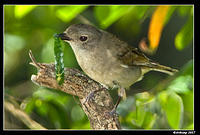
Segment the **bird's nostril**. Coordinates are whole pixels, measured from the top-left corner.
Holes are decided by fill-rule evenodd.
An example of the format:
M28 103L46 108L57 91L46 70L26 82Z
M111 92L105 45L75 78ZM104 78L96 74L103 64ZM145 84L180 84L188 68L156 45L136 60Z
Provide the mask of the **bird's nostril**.
M67 40L70 41L72 39L65 34L67 33L61 33L57 35L59 36L57 37L59 37L63 40Z

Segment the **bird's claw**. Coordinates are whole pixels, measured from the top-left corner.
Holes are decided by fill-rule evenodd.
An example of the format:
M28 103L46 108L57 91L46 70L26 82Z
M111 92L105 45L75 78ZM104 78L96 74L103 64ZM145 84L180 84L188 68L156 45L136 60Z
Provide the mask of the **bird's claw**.
M91 92L90 92L83 103L84 105L86 102L90 102L88 101L94 97L94 91L93 91Z
M116 111L116 109L111 109L113 110L109 112L110 116L111 114L112 116L117 114Z
M110 112L106 112L106 116L108 117L112 117L117 115L116 109L114 107Z

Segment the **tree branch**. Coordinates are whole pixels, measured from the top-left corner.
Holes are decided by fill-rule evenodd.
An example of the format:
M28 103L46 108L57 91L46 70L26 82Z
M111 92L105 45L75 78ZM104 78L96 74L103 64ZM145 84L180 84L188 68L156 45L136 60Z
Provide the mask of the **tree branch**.
M33 75L31 76L31 80L36 84L40 86L42 86L54 89L60 90L71 95L77 96L79 98L82 108L90 121L90 125L92 129L121 129L120 125L119 120L117 115L109 115L109 113L113 108L114 106L113 101L107 89L97 82L91 79L87 76L82 73L78 70L77 69L65 68L64 73L64 82L61 86L57 83L56 79L55 70L55 65L53 64L37 63L32 54L30 50L29 54L32 61L32 65L38 68L38 72L37 75ZM88 95L89 94L94 91L98 91L99 90L101 91L95 93L92 99L87 102L85 102Z
M13 116L17 118L21 121L28 127L31 129L39 129L46 130L46 128L45 128L41 125L35 121L30 118L28 114L27 114L23 111L15 106L15 105L10 102L6 101L4 101L4 106L6 110L10 112Z

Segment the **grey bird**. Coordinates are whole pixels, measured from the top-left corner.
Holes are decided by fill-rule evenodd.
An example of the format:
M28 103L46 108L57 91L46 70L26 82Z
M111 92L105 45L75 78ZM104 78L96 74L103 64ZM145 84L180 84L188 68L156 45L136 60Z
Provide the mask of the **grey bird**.
M67 28L64 32L59 35L64 41L69 43L72 48L74 52L79 65L82 69L89 77L105 86L109 87L113 87L117 85L119 87L118 92L119 97L126 98L126 94L125 89L127 89L136 82L141 80L144 74L152 70L162 72L167 74L172 75L178 71L169 67L161 65L158 63L154 62L148 58L140 51L136 48L127 44L127 43L123 41L118 39L117 37L110 33L90 25L84 24L73 24ZM119 99L115 107L115 110L120 100L120 98Z

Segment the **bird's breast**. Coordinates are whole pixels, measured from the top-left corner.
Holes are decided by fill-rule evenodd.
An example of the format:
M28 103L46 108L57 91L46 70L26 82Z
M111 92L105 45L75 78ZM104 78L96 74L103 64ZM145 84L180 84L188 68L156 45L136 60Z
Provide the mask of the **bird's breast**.
M126 67L121 66L121 64L112 54L109 50L106 50L102 52L92 52L88 53L84 52L75 55L80 66L85 73L91 78L98 82L107 86L112 87L113 85L113 81L117 81L120 85L126 88L133 84L135 82L140 78L141 74L141 69L137 67L128 68Z

